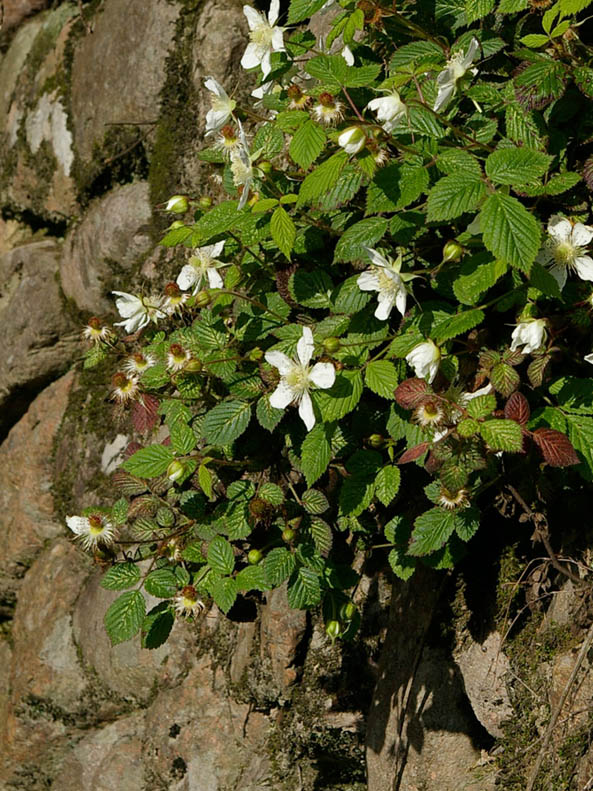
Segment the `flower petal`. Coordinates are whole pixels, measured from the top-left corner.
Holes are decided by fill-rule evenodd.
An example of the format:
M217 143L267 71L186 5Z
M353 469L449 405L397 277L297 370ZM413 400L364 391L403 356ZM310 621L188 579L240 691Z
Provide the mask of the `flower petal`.
M593 228L577 222L572 230L572 241L576 246L583 247L589 244L593 238Z
M585 356L584 355L584 360L588 362L589 363L593 364L593 353L590 354Z
M297 355L299 360L303 366L307 366L312 358L314 350L314 344L312 330L308 327L303 327L302 337L297 344Z
M582 256L575 258L574 267L580 279L588 281L593 281L593 260L588 256Z
M270 6L268 14L268 18L269 24L273 27L276 23L278 19L279 15L280 5L279 0L271 0Z
M82 535L88 532L89 528L89 522L88 518L80 516L72 516L70 517L66 517L66 523L70 530L77 535Z
M313 405L309 393L305 391L301 399L298 410L300 416L305 424L307 431L311 430L315 424L316 421L313 409Z
M357 279L357 284L360 289L364 291L379 291L380 288L378 276L374 271L369 270L362 273Z
M250 42L242 56L241 65L244 69L250 69L258 67L261 61L261 48L253 42Z
M278 27L274 28L272 36L271 47L272 51L279 52L285 51L285 48L283 40L283 29Z
M434 112L439 112L447 107L455 91L455 81L449 81L439 86L437 97L433 109Z
M243 11L248 23L250 30L253 30L259 26L266 24L268 23L263 16L253 8L244 4Z
M229 98L224 89L220 84L215 78L211 76L207 76L204 81L204 85L208 91L223 99L227 100Z
M569 220L559 215L553 215L549 220L547 229L550 236L557 242L566 242L570 239L572 231L572 225Z
M281 380L276 389L269 397L269 402L272 407L279 409L284 409L294 400L296 395L294 389L289 386L284 380Z
M374 314L377 319L382 320L387 320L389 317L395 301L395 294L392 292L380 292L378 296L378 306Z
M275 350L265 352L265 360L271 365L278 369L281 376L285 376L291 371L295 364L282 352Z
M550 267L549 271L551 275L555 278L559 286L561 291L566 283L567 277L567 271L565 266L559 266L555 265Z
M375 249L365 246L364 248L371 262L374 266L385 267L389 268L389 263L385 257Z
M206 274L210 288L223 288L224 283L222 277L215 268L209 268L206 270Z
M322 389L328 389L332 387L335 381L336 375L334 366L330 363L316 363L311 370L309 377L312 382L318 387Z
M199 288L202 278L194 266L189 264L184 266L179 274L176 282L181 290L189 290L196 282Z
M397 309L403 317L405 315L407 300L407 294L406 289L402 287L398 292L396 296L395 304Z

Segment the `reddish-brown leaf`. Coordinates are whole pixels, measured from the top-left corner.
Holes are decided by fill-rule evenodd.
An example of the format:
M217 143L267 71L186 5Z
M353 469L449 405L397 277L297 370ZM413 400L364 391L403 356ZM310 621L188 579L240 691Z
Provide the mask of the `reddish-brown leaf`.
M520 424L525 425L529 419L530 415L530 408L527 400L524 395L517 391L512 393L505 405L504 410L504 416L508 419L514 420Z
M557 467L563 467L578 464L580 460L577 455L574 448L568 438L562 433L556 430L547 428L542 428L535 430L532 434L532 438L539 448L545 460L550 466Z
M425 462L425 467L426 471L430 474L436 473L443 463L443 460L438 458L434 452L430 451Z
M159 420L158 409L160 404L159 400L154 396L146 393L141 396L139 400L133 402L131 414L133 424L136 431L140 433L145 433L151 431L155 426Z
M120 468L114 472L111 478L112 483L116 487L118 491L125 495L136 495L147 491L147 487L146 483Z
M399 464L403 464L411 462L416 460L422 456L430 446L430 442L423 442L418 445L408 449L401 455L397 462Z
M430 392L430 388L428 384L425 380L417 378L412 378L404 381L395 389L394 394L395 399L399 405L405 409L411 409L415 407L426 394Z
M124 451L123 456L125 460L132 456L134 453L142 447L142 445L135 441L131 441L128 445Z

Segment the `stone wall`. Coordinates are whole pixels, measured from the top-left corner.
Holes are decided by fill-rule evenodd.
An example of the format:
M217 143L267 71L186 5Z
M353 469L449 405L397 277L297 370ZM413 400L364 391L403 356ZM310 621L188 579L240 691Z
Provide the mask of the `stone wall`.
M368 571L356 596L365 615L362 634L352 643L331 645L318 615L291 611L281 589L233 622L211 607L197 625L178 622L168 643L155 651L142 650L135 641L111 648L101 620L114 594L99 587L100 570L69 538L63 517L108 496L113 462L132 435L128 421L105 398L105 372L80 370L80 326L91 313L114 318L110 289L160 286L175 269L172 255L155 246L165 221L158 207L175 191L215 196L217 189L196 157L208 102L201 82L209 73L243 96L249 82L238 66L247 37L240 3L233 0L94 0L82 4L43 0L4 0L4 25L0 33L0 338L0 536L0 788L34 791L220 791L277 789L287 791L426 791L490 790L502 776L506 791L520 791L522 779L513 786L513 766L523 779L518 738L542 739L548 711L561 697L582 640L583 623L568 635L568 626L583 600L566 589L556 598L556 622L535 608L514 641L501 642L509 621L487 614L498 585L515 585L519 572L493 579L484 601L463 597L466 571L449 578L431 572L395 586L384 568ZM593 762L586 738L592 691L585 678L567 704L561 740L581 738L572 766L579 791L586 787ZM558 648L529 664L530 639ZM538 714L529 719L523 687L537 688ZM469 629L471 618L483 626Z

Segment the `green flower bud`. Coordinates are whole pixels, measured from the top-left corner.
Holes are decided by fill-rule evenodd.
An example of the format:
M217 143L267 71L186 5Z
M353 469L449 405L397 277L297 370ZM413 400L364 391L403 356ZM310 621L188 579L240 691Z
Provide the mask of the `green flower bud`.
M367 442L370 447L378 449L382 448L385 442L385 438L380 434L376 433L369 436Z
M262 552L257 549L252 549L248 554L247 560L250 565L257 565L261 560L263 556Z
M348 602L343 604L340 610L340 614L342 618L346 621L351 621L356 613L357 609L353 602Z
M192 373L197 373L201 371L203 367L203 365L201 361L197 359L192 358L186 363L185 367L185 371Z
M328 637L333 641L340 635L341 629L341 623L336 620L332 620L327 622L325 631Z
M285 542L289 543L294 539L296 534L294 530L290 528L285 528L282 533L282 538Z
M263 351L258 347L253 348L248 354L248 359L255 362L263 358Z
M207 307L211 301L211 296L208 290L202 290L197 293L194 298L194 303L197 307L202 308Z
M457 241L451 240L444 245L443 250L443 262L459 262L463 256L463 248Z
M273 168L272 164L269 161L265 160L264 161L258 162L257 167L265 174L267 174L271 172Z
M167 476L170 481L175 481L182 477L184 473L185 469L183 463L178 460L173 460L169 465L167 469Z
M186 196L180 195L173 195L168 201L165 206L165 211L174 212L172 213L182 214L187 212L189 204Z
M186 225L180 220L176 220L169 226L169 230L175 230L181 228L182 228Z
M329 337L323 340L323 344L324 350L330 354L335 353L340 347L341 342L339 338L335 337Z
M200 209L205 210L209 209L212 205L213 202L211 197L207 196L203 196L198 200L198 205Z

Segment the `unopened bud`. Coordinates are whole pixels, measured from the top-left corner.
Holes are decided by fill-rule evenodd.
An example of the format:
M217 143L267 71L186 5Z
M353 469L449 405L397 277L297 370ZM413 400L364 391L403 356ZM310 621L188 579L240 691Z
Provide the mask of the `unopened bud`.
M343 604L341 608L340 613L341 617L346 621L351 621L356 613L357 609L353 602L348 602Z
M197 307L202 308L207 307L211 301L211 297L209 291L205 290L201 290L196 294L194 298L194 302Z
M340 339L336 337L329 337L323 340L323 344L324 350L330 354L335 353L340 347L341 343Z
M345 129L338 137L338 143L348 154L353 155L359 152L364 148L366 141L366 136L364 131L358 126L352 126Z
M169 465L167 469L167 478L172 481L176 481L183 476L185 469L183 464L177 460L173 460Z
M289 543L294 539L295 535L296 535L294 530L290 528L285 528L282 533L282 538L285 542Z
M273 167L270 161L265 160L258 163L257 166L264 174L268 174L272 171Z
M385 438L379 433L374 433L368 437L367 441L369 446L376 449L382 448L385 442Z
M199 199L198 204L199 208L205 210L211 207L212 203L213 202L211 197L207 196L203 196Z
M339 621L335 620L330 620L326 625L325 631L328 636L333 641L340 635L341 629L341 625Z
M197 373L201 371L203 367L202 362L197 359L193 358L186 363L185 367L185 371L191 373Z
M254 347L248 354L248 360L256 362L263 358L263 351L258 347Z
M180 195L175 195L170 198L165 206L165 211L181 214L186 213L188 209L188 201L186 196Z
M169 230L175 230L181 228L183 228L185 224L180 220L176 220L169 226Z
M444 245L443 250L443 262L459 262L463 256L463 248L457 241L451 240Z
M257 549L252 549L248 554L248 563L251 565L257 565L261 560L263 556L261 551Z

